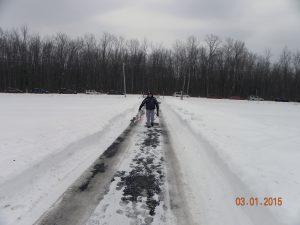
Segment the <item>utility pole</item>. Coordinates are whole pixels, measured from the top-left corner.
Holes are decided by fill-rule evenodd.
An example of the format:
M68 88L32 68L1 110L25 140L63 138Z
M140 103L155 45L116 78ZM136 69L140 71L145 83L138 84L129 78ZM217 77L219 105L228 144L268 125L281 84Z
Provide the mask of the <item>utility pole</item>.
M126 98L126 85L125 72L125 63L123 63L123 76L124 90L124 95Z
M184 80L181 92L181 100L183 100L183 95L185 84L185 74L184 76Z
M208 76L209 70L209 68L207 68L206 73L206 97L210 96L209 95L209 76L208 78L209 74Z

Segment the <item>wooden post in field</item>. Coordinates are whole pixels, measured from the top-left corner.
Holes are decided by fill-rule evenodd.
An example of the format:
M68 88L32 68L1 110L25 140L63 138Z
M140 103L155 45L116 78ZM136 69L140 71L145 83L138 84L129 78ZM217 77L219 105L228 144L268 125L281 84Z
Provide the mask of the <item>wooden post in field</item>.
M126 85L125 72L125 63L123 63L123 75L124 89L124 95L126 98Z

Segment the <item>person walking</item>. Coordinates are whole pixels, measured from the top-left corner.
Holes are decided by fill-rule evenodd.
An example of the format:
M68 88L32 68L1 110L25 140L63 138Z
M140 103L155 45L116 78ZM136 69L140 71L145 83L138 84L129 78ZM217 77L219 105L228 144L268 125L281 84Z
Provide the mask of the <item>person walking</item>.
M147 124L148 129L149 127L154 125L154 117L155 109L156 107L157 115L158 117L159 115L159 105L156 99L151 92L148 92L148 94L146 98L144 99L139 108L139 112L141 110L144 105L146 105L146 110Z

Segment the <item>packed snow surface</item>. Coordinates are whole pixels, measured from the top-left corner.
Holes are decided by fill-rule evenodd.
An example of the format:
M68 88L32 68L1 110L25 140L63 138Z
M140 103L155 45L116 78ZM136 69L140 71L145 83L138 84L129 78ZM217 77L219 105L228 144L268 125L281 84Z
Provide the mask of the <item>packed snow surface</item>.
M148 224L157 225L164 224L172 225L174 220L170 212L169 197L167 192L168 188L166 183L165 156L163 149L162 129L157 122L153 127L149 128L145 126L146 120L143 116L142 123L138 123L135 134L133 135L125 153L122 157L123 159L109 186L109 190L93 213L86 225L94 225L98 224L115 225Z

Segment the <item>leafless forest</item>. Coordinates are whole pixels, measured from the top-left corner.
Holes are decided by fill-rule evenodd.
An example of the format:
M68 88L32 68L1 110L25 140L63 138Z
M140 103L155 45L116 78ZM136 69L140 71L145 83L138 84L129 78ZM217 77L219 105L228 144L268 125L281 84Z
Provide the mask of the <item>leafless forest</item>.
M10 87L16 88L29 92L33 88L43 88L55 93L59 88L68 88L83 92L88 89L104 92L111 90L123 91L123 62L125 66L127 93L139 93L150 90L158 94L170 94L181 89L193 96L222 97L238 96L245 97L251 94L256 94L267 99L281 96L294 100L300 99L300 51L296 49L292 51L285 48L277 61L271 60L271 51L266 50L265 55L259 55L248 49L243 41L229 38L224 41L212 34L201 38L192 36L184 41L176 41L170 49L160 45L153 45L150 40L139 41L134 39L130 40L105 33L100 37L89 35L77 38L71 38L65 34L59 33L52 37L45 37L29 32L25 26L19 29L5 31L0 28L0 91L4 92Z

